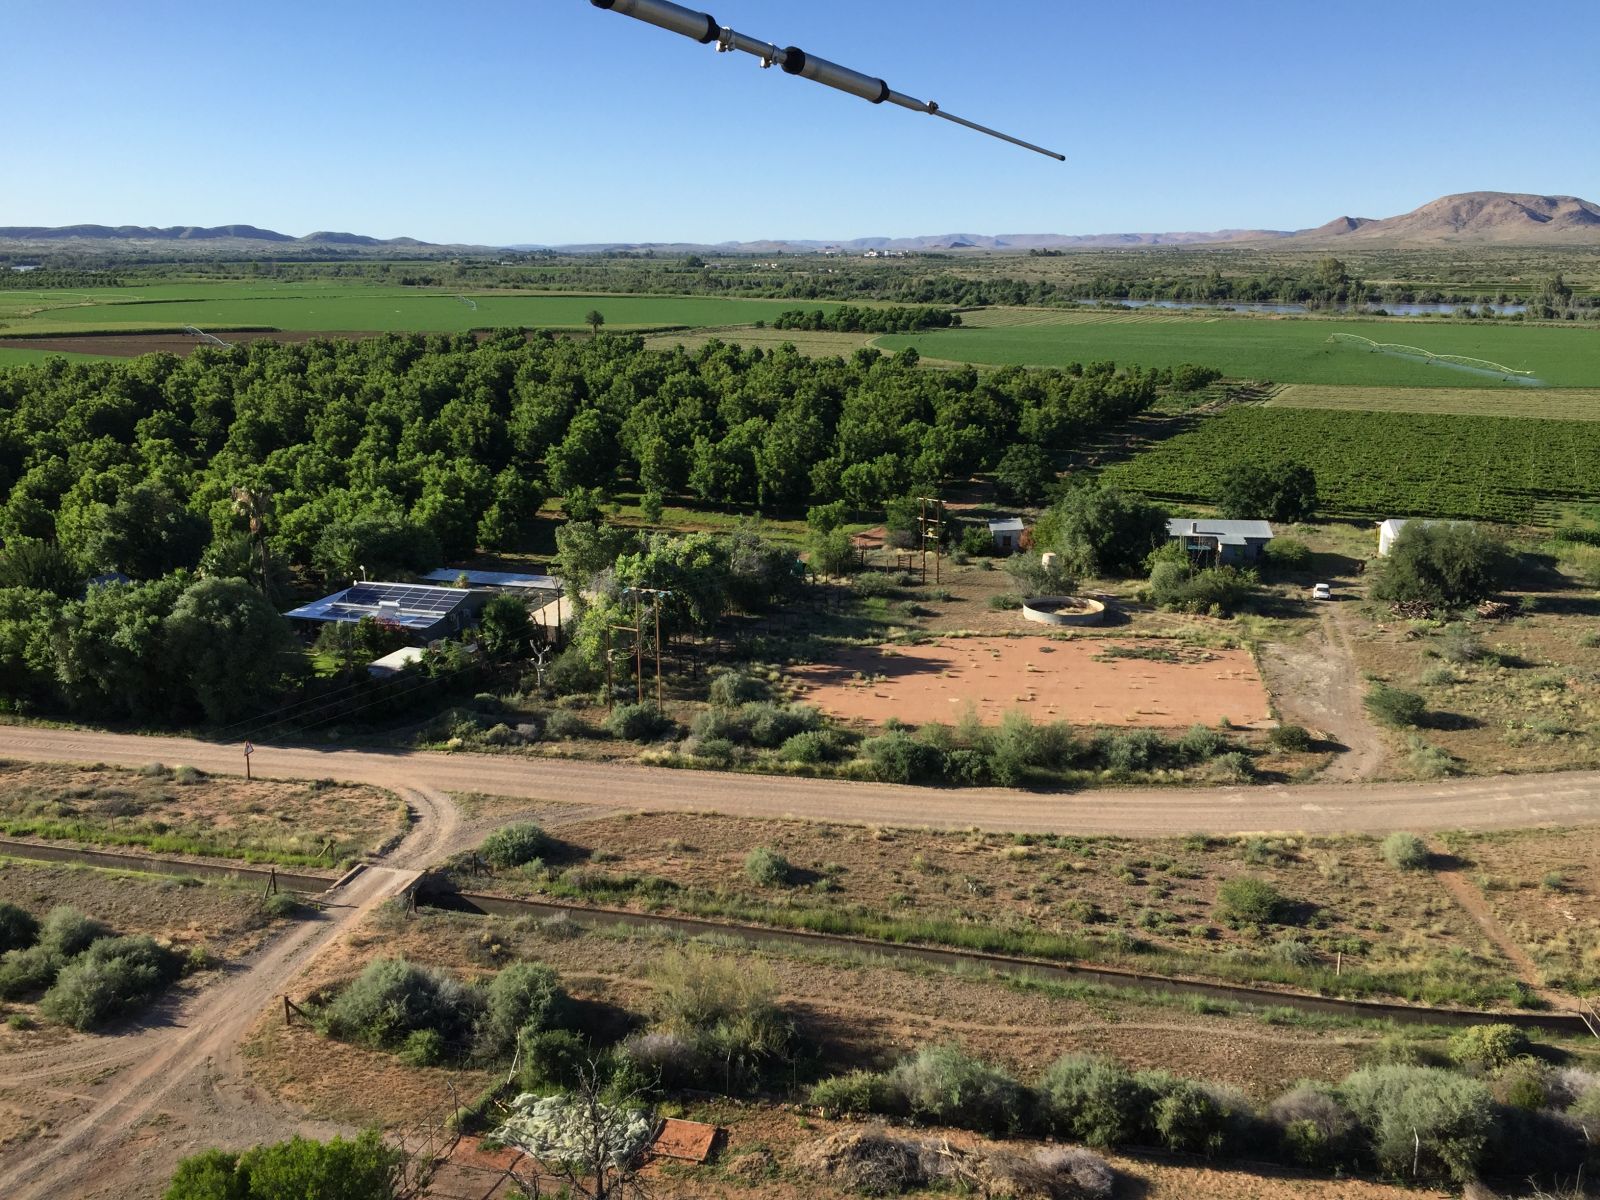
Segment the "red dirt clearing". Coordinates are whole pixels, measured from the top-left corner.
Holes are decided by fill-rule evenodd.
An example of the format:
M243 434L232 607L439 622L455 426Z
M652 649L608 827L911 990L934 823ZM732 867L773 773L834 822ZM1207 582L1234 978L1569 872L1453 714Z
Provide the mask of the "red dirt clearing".
M1062 720L1074 724L1168 728L1228 721L1244 727L1270 722L1269 696L1255 663L1248 651L1179 648L1165 642L1091 639L1067 641L1044 638L1015 637L949 639L918 645L870 647L847 651L831 662L794 668L805 700L838 717L880 723L892 716L910 724L959 721L970 703L985 723L997 722L1006 711L1017 709L1040 721ZM1130 651L1175 654L1180 662L1115 655Z

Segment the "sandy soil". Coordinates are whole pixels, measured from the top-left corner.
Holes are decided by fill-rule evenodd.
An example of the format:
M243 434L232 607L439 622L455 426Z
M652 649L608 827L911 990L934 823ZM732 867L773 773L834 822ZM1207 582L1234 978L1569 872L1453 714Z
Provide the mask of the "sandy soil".
M1197 723L1215 725L1225 719L1245 727L1271 720L1267 691L1248 651L1179 648L1168 643L1016 637L944 639L926 644L854 649L827 663L794 668L804 699L839 717L881 723L890 716L911 724L957 721L971 705L986 723L997 722L1006 711L1022 710L1038 721L1063 721L1079 725L1182 727ZM1134 657L1115 657L1114 646L1126 651L1178 654L1184 661L1170 662Z
M1340 746L1321 777L1326 782L1345 782L1374 778L1382 774L1388 755L1387 740L1368 715L1362 702L1366 684L1357 671L1350 647L1350 614L1347 606L1336 600L1322 610L1319 630L1301 642L1269 642L1261 648L1261 667L1283 722L1301 725Z

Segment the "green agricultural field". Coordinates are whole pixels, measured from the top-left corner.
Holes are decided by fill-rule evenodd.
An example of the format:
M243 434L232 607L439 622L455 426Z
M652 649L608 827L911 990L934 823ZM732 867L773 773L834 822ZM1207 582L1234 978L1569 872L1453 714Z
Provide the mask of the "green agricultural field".
M962 328L878 337L873 344L892 351L914 346L925 358L981 364L1055 366L1098 360L1166 367L1186 362L1216 366L1228 376L1281 382L1380 387L1524 388L1493 373L1471 372L1329 340L1336 333L1416 346L1433 354L1483 359L1533 373L1548 388L1600 386L1600 330L1490 323L1435 323L1425 320L1351 321L1140 312L1001 310L994 316L1012 316L1017 324L991 324L982 314L965 315Z
M1478 388L1384 388L1294 384L1279 389L1268 402L1268 406L1356 411L1537 418L1564 420L1600 420L1600 388L1576 389L1549 389L1521 388L1513 391Z
M0 293L0 337L92 331L121 332L194 326L216 331L244 328L339 332L374 331L456 332L498 327L582 328L591 308L604 314L607 329L673 326L724 326L772 319L796 305L791 301L705 297L525 294L497 292L460 295L433 289L309 283L234 282L181 284L89 291ZM814 303L806 307L833 310L837 303Z
M1300 462L1314 469L1325 513L1379 519L1392 516L1434 516L1506 522L1554 524L1564 507L1600 501L1600 422L1239 406L1103 472L1105 483L1176 501L1210 501L1219 469L1233 462Z

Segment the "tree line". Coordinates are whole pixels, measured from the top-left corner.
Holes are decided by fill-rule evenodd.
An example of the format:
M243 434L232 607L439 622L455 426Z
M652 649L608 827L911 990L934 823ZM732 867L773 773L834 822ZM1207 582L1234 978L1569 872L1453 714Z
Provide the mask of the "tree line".
M928 329L957 327L962 323L960 315L952 310L926 306L877 308L844 305L830 313L820 310L788 310L779 315L772 323L773 328L817 331L885 333L912 332Z

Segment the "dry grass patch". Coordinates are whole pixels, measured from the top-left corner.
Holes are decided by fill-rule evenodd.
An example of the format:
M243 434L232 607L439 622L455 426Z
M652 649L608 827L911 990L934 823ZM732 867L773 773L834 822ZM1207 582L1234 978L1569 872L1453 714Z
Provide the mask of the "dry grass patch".
M407 823L406 808L395 796L376 788L323 781L252 781L208 777L190 768L153 765L135 771L108 767L0 762L0 833L101 845L138 847L158 852L296 865L336 866L376 852L402 835Z
M543 863L485 879L462 878L462 888L730 918L817 930L1063 958L1084 958L1225 979L1281 983L1347 994L1385 993L1443 1002L1514 1002L1514 972L1429 872L1399 872L1383 861L1377 838L1155 839L1040 837L948 833L683 814L642 814L565 826ZM1243 878L1262 880L1288 901L1268 924L1228 923L1217 902L1223 884ZM745 857L756 847L766 847L792 864L786 887L760 887L744 872ZM603 847L604 864L590 862Z

